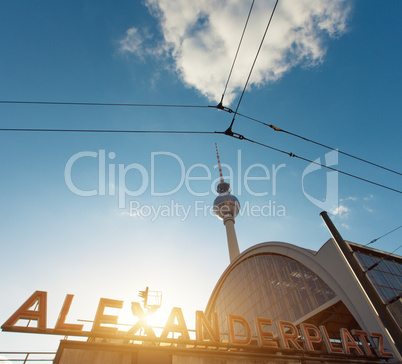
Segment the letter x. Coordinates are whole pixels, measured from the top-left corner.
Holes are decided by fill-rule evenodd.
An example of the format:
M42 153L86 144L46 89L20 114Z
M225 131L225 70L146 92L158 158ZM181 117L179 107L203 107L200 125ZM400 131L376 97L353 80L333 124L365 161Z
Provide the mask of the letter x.
M156 335L151 327L147 322L146 319L146 315L138 302L132 302L132 306L131 308L133 315L139 319L135 325L128 331L128 334L132 334L134 335L142 328L144 329L145 333L148 337L156 337Z

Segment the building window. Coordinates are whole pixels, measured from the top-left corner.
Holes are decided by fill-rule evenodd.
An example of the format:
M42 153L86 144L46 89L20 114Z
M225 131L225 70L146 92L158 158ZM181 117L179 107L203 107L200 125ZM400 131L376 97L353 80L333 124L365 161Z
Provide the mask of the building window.
M372 283L379 293L384 302L386 302L390 299L399 295L402 293L402 264L389 258L385 260L386 255L383 257L376 256L372 254L359 252L355 252L355 255L365 271L367 270L376 263L380 263L368 271L367 274Z

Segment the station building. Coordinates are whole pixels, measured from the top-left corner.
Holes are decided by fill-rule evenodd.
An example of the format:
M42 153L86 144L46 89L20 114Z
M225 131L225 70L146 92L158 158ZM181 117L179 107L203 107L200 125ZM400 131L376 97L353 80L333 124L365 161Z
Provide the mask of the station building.
M321 214L332 236L317 252L282 242L268 242L256 245L240 253L234 226L235 218L239 211L239 201L230 192L230 185L224 181L220 167L221 180L217 187L219 195L214 202L216 215L222 219L226 229L230 263L219 279L210 297L205 311L197 311L195 341L189 334L180 309L173 309L162 334L158 337L147 327L138 303L134 312L141 319L126 335L104 324L118 323L116 318L103 314L106 306L119 308L121 301L101 299L91 332L83 332L81 325L64 323L73 297L67 297L55 328L48 330L42 313L29 309L35 301L46 301L46 292L37 292L1 327L5 331L14 331L87 337L87 341L62 340L54 360L55 364L242 364L383 363L402 363L402 257L343 240L325 212ZM38 328L23 328L15 326L19 319L38 320Z
M54 364L108 363L125 364L279 364L348 363L401 363L400 349L388 331L368 296L334 240L330 239L317 252L282 242L267 242L253 246L235 257L219 279L209 299L204 315L213 326L215 316L218 320L220 340L203 342L191 340L147 339L127 341L104 339L94 339L83 342L62 340ZM400 329L402 325L401 315L402 303L399 296L402 288L402 257L353 243L347 242L360 265ZM264 332L272 332L270 342L276 344L265 347L259 345L258 318L269 318L272 324L264 328ZM302 350L282 342L279 322L285 322L284 330L293 329L287 325L291 323L296 329L295 340ZM301 328L310 326L323 329L321 340L311 341L314 350L309 350L303 337L307 333ZM249 335L248 345L236 345ZM209 334L205 329L204 337L208 340ZM244 322L250 328L248 334ZM326 334L329 342L323 339ZM230 315L234 320L227 320Z

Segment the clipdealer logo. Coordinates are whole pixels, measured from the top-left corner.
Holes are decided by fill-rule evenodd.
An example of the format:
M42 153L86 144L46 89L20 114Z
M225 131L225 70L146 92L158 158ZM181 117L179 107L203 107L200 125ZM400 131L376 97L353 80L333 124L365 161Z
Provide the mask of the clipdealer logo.
M129 208L129 216L155 219L159 217L176 217L184 221L192 211L195 216L205 216L213 213L213 206L205 205L203 201L196 200L191 204L185 206L171 200L169 204L151 205L141 204L137 199L146 193L153 197L161 197L172 196L183 188L194 197L203 197L217 194L215 189L220 177L213 179L212 175L217 175L218 164L214 166L212 171L207 165L198 163L186 168L182 159L176 154L164 151L150 152L150 164L146 167L139 163L122 164L113 162L116 158L116 153L102 150L96 151L84 151L76 153L70 157L65 166L64 173L65 182L68 189L76 195L84 197L99 196L117 196L119 210ZM254 197L276 196L278 191L278 177L286 167L284 163L277 166L273 164L270 168L260 163L250 164L246 169L243 165L241 149L237 152L237 169L236 174L232 167L226 164L221 165L226 173L225 180L236 187L232 193L239 197L244 193ZM326 196L323 201L307 193L305 187L305 177L321 168L317 163L321 163L319 158L306 167L301 176L301 185L303 194L308 200L321 209L329 211L334 211L338 205L338 180L337 171L327 172L326 189ZM261 205L252 205L248 200L243 203L239 213L247 216L280 217L286 216L285 206L278 204L274 199L270 198ZM165 177L161 172L158 176L157 171L165 166L167 159L179 169L174 186L166 191L157 190L157 184ZM91 177L91 189L84 188L84 184L80 179L82 172L82 163L90 163L97 171L97 179ZM338 163L337 151L331 151L325 155L325 163L332 166ZM133 186L134 179L136 188L128 188ZM200 185L204 188L200 192ZM256 184L259 188L257 192Z

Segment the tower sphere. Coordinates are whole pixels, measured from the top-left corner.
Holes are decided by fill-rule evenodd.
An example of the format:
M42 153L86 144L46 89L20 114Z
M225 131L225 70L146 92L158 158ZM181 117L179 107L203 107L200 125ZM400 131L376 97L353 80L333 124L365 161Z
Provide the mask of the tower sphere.
M233 218L237 216L239 212L240 206L240 204L237 198L229 193L225 194L222 194L217 197L214 202L214 211L217 216L218 217L223 220L225 216L226 215L230 214Z

